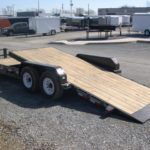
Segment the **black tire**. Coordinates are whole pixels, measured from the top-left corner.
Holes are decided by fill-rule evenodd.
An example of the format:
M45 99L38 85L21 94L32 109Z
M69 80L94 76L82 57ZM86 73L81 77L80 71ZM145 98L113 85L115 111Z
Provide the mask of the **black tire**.
M53 74L47 71L43 73L40 79L40 88L42 93L47 97L53 100L58 99L62 96L63 92L63 89L58 80ZM47 83L50 84L46 86L52 86L50 87L46 87L49 88L54 89L50 91L54 91L48 94L44 88L45 81L43 81L47 79L46 78L51 80L52 83Z
M47 36L47 33L43 33L43 36Z
M66 29L63 31L67 32L70 30Z
M9 31L8 34L8 36L13 36L14 35L13 31Z
M56 35L56 30L52 30L51 33L51 35Z
M23 83L24 88L30 92L34 92L38 91L39 87L39 76L36 70L30 67L24 67L21 71L20 78L21 76L22 85ZM25 76L24 78L25 74L25 73L29 74L31 78L30 80L32 81L31 86L27 86L25 82Z
M146 29L144 32L144 35L148 37L149 35L150 37L150 30Z

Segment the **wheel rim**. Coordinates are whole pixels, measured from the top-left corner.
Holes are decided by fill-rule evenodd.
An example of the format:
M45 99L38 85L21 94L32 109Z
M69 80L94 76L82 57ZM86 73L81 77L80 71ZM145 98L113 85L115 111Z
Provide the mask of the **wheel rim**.
M149 35L149 31L146 31L145 34L147 37Z
M8 34L11 36L14 34L11 32Z
M32 76L28 73L27 72L23 74L23 83L26 88L30 89L32 87L33 81L32 80Z
M54 94L55 90L54 84L53 81L49 78L44 78L43 83L43 89L46 94L50 96Z
M52 30L52 35L55 35L55 30Z

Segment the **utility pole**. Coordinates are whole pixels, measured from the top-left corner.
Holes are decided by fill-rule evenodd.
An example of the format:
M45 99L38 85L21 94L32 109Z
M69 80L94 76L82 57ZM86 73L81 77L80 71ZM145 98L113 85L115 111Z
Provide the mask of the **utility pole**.
M64 11L64 4L62 2L62 15Z
M88 29L89 31L90 21L90 5L88 3Z
M70 2L71 14L71 18L72 16L73 10L72 7L73 9L73 4L72 0Z
M90 5L88 3L88 18L90 14Z
M90 16L89 11L90 13L89 9L90 11L90 7L88 3L88 12L87 25L87 32L86 30L87 36L86 34L87 38L88 39L89 39L89 35L90 29L89 30L90 26Z
M13 16L15 16L15 5L14 4L12 5L13 9Z
M40 4L39 0L38 1L38 16L40 12Z

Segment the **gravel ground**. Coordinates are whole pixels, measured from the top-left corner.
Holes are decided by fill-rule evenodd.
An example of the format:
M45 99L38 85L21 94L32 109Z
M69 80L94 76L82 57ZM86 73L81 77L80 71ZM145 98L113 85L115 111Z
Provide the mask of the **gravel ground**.
M14 123L11 123L11 125L8 125L8 123L6 124L2 121L0 119L0 150L6 150L10 149L12 150L21 149L25 149L25 144L24 146L23 141L21 141L19 136L16 134L17 128L13 125L12 124Z
M96 108L95 105L81 99L75 94L73 92L67 93L60 99L56 101L50 101L42 96L41 94L33 94L26 92L19 82L11 78L5 77L1 75L0 78L0 133L0 138L6 139L1 135L5 135L7 139L13 138L14 142L7 142L11 145L16 145L16 149L42 150L85 150L134 150L148 150L150 146L150 121L148 121L144 124L140 124L118 112L114 112L112 115L105 119L102 117L103 113L103 109ZM23 39L17 40L15 36L12 42L9 37L8 41L8 47L17 49L34 48L41 46L45 47L52 46L64 51L68 52L74 55L79 52L104 56L115 56L119 58L123 72L123 76L134 80L149 87L150 87L150 80L149 76L150 72L150 52L148 44L134 44L112 45L73 46L49 45L47 38L42 40L41 38L26 40L22 44ZM1 128L9 126L9 132L3 133ZM4 39L0 43L1 47L5 46L7 43ZM13 150L13 148L7 148Z
M115 149L127 149L148 150L150 143L150 134L149 121L143 125L139 124L128 118L117 113L111 114L113 115L105 119L100 119L103 111L102 109L98 109L93 105L88 102L79 99L76 95L70 94L63 96L63 98L57 101L47 102L43 103L44 98L40 94L36 95L30 94L23 89L20 84L10 78L8 78L1 76L0 81L1 84L0 89L1 93L0 110L1 117L6 117L3 118L4 122L9 122L11 126L11 122L15 122L16 127L17 129L16 134L20 136L21 139L28 149L32 149L37 148L42 149L82 149L80 150L87 149L104 149L108 150Z

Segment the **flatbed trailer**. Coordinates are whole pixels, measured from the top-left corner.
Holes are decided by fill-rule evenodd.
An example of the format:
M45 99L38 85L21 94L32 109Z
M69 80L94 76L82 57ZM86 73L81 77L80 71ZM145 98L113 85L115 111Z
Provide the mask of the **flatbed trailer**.
M104 26L89 26L89 29L92 30L96 30L100 32L108 32L115 31L117 27L115 26L110 25L106 25Z
M118 110L133 118L142 123L143 123L150 119L150 88L146 87L135 82L115 74L115 73L101 69L86 61L91 57L88 57L84 60L58 50L53 48L44 48L42 49L37 49L17 51L13 51L8 54L12 57L6 59L0 60L0 66L1 72L6 71L15 72L21 79L25 88L31 91L36 91L39 87L43 93L51 98L56 98L60 97L62 93L62 89L66 89L72 86L76 88L79 94L88 96L90 100L95 102L104 103L109 106ZM16 72L16 67L18 69Z

